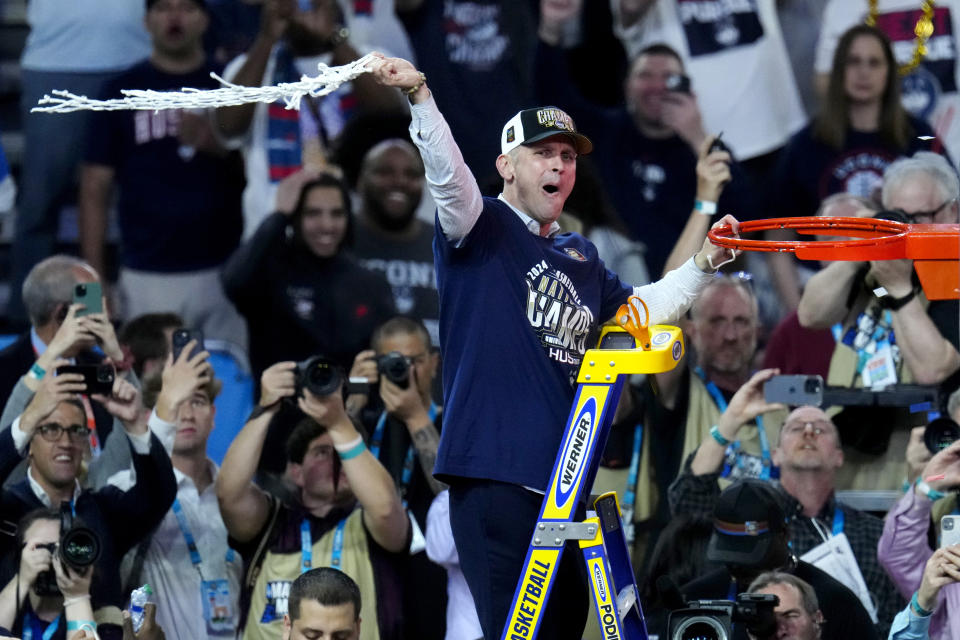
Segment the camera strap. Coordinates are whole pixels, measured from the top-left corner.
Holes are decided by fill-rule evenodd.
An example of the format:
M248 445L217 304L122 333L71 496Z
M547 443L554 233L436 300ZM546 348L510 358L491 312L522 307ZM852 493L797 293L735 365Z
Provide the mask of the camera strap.
M767 480L771 478L772 461L770 444L764 427L762 415L757 415L756 422L761 449L762 469L760 473L760 479ZM714 401L721 413L727 410L728 404L722 393L713 381L707 380L706 376L701 367L698 366L694 371L704 384L708 392ZM729 446L739 448L739 440Z
M41 620L31 612L26 612L24 619L22 633L22 640L34 640L35 633L40 630ZM63 616L60 613L43 631L41 635L42 640L49 640L56 632Z
M312 547L313 543L310 522L308 518L304 517L301 522L300 530L301 534L301 574L311 569L313 565L312 560ZM339 569L341 564L343 545L344 530L348 516L338 522L334 535L331 553L331 567Z
M404 508L408 507L405 496L413 475L415 465L416 451L412 441L406 453L398 490L402 499ZM384 434L386 421L388 416L387 411L383 410L380 415L370 442L369 450L373 456L379 460L379 456ZM437 414L437 406L431 401L428 412L430 423L434 424Z

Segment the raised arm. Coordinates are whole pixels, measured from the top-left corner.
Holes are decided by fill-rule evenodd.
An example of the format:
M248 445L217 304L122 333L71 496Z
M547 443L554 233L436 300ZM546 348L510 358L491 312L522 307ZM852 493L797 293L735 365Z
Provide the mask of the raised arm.
M296 0L264 0L260 18L260 29L252 45L236 73L230 73L228 68L227 79L234 84L252 87L261 86L272 49L283 36L296 9ZM241 136L249 130L257 104L245 104L240 106L222 107L216 110L214 120L221 135L228 138Z
M729 153L721 150L710 152L710 146L716 141L716 136L710 136L699 145L698 160L696 167L697 181L696 200L717 205L725 185L731 180L730 163L731 158ZM692 211L682 232L666 261L663 273L667 273L677 268L702 249L711 224L712 214L702 213L695 207Z
M270 504L267 495L253 481L270 423L279 410L282 399L293 395L295 391L294 370L297 365L293 362L281 362L268 367L261 376L261 395L258 407L231 444L225 456L215 484L222 517L230 536L241 542L250 541L261 531L269 515Z
M373 73L375 78L384 85L398 88L406 94L411 104L410 134L422 157L428 188L438 208L437 214L442 231L448 240L455 242L465 238L473 227L482 210L482 196L473 176L465 163L448 125L439 111L426 82L425 76L408 61L398 58L384 58L374 65Z
M892 310L894 331L905 362L919 384L940 384L960 368L960 354L952 341L943 335L917 296L912 280L913 264L911 260L888 260L871 263L871 273L887 291L889 296L895 299L905 299L909 296L914 296L900 308ZM949 326L956 326L955 316Z
M857 284L856 277L864 262L855 262L839 261L831 263L811 277L804 289L797 308L798 319L801 325L807 328L816 329L828 328L845 319L850 310L846 304L852 287Z
M341 460L343 468L353 492L363 510L364 523L372 536L380 546L389 551L396 552L403 551L408 543L409 519L399 497L396 486L388 472L362 443L362 438L345 411L339 390L327 396L317 396L304 389L303 396L298 398L298 406L307 415L326 427ZM354 452L357 447L362 447L361 453L344 456L348 452Z

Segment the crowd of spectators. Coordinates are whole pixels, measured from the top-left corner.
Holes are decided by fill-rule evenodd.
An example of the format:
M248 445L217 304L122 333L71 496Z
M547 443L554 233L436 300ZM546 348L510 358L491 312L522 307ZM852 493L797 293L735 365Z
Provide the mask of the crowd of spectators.
M910 260L802 263L789 253L739 256L707 279L698 252L717 220L844 215L921 223L960 223L958 94L960 1L602 0L134 0L124 3L29 0L30 36L22 59L25 152L20 165L7 325L22 330L0 356L0 634L30 639L171 638L458 640L499 637L490 600L467 581L481 571L496 586L502 568L479 554L490 532L519 511L538 510L561 423L544 439L523 430L536 416L563 419L568 406L522 407L522 399L551 398L569 379L532 380L529 394L507 386L524 374L525 342L513 338L496 308L473 309L474 298L518 304L530 315L566 295L563 280L528 272L521 299L500 283L502 254L514 212L544 238L574 233L567 256L620 274L595 295L604 311L627 285L675 284L688 350L675 369L625 383L593 490L617 490L650 637L668 638L669 613L688 599L734 599L738 594L776 595L776 630L734 625L734 638L960 638L960 547L940 545L941 521L959 529L960 442L924 442L925 424L941 415L960 424L960 303L928 299ZM28 109L54 88L106 99L125 89L214 88L213 72L241 87L288 82L375 51L402 59L392 72L419 85L367 74L291 111L282 101L210 109L33 115ZM549 234L510 202L530 197L517 177L525 118L538 103L563 123L569 113L576 181L548 185L566 206ZM203 341L230 344L248 360L256 392L253 412L235 425L222 461L207 454L221 389ZM907 386L935 400L838 407L767 402L763 385L780 374L820 375L827 387L874 398ZM521 418L496 434L498 442L537 440L501 462L472 425L482 426L485 402ZM601 638L594 620L584 629L562 629L588 602L561 586L549 633ZM55 253L59 210L75 200L80 234L77 256ZM144 628L132 631L130 592L146 583L153 592ZM69 560L66 534L91 535L97 547L85 564ZM854 490L882 490L898 497L860 509L843 501ZM465 486L475 502L477 537L465 545ZM494 363L485 345L500 338L518 361ZM112 219L120 230L116 254L108 241ZM913 26L934 25L925 46ZM681 275L704 276L690 291ZM77 299L87 287L103 300ZM455 279L475 267L478 281Z

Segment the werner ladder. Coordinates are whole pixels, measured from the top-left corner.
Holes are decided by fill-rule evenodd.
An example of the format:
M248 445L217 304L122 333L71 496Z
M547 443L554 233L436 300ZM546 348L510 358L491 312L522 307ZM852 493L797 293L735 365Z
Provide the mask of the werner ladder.
M587 568L595 603L595 611L604 640L646 640L647 634L615 492L603 494L593 502L596 516L579 523L571 519L582 497L592 486L624 382L630 374L665 372L676 367L684 352L682 333L676 326L656 325L650 328L637 319L647 317L646 306L637 298L631 297L630 303L622 306L616 317L619 327L604 327L598 348L586 351L577 379L578 387L550 480L502 635L501 640L531 640L536 637L566 541L578 540Z

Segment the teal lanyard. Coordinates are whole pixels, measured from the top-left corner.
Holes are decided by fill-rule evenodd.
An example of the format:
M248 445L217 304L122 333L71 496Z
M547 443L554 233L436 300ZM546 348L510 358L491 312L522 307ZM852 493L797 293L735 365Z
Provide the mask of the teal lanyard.
M22 640L33 640L35 631L39 631L42 621L32 613L28 611L24 618L22 633ZM42 640L49 640L57 632L62 615L61 613L46 628L41 635Z
M301 575L312 568L312 537L311 528L309 520L306 517L302 519L300 530L301 534ZM342 559L343 542L344 530L347 518L346 517L338 523L334 533L333 546L331 553L331 562L330 566L339 569L341 565Z
M756 419L758 432L761 448L761 456L763 468L761 472L760 478L766 480L770 479L771 475L772 461L770 446L764 426L762 416L758 415ZM694 371L702 381L721 413L727 410L728 404L726 400L718 388L712 381L708 381L702 369L698 366ZM739 447L739 441L730 445L734 453Z
M401 479L398 489L402 499L404 507L407 507L406 494L407 490L412 479L413 470L415 465L415 448L412 442L409 446L405 456ZM380 415L370 442L370 451L373 456L379 460L380 449L382 444L387 416L387 412L385 409ZM437 406L431 401L428 413L431 424L435 422L437 411Z

